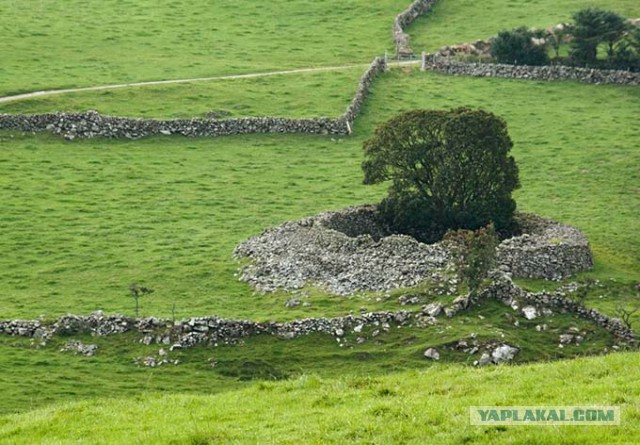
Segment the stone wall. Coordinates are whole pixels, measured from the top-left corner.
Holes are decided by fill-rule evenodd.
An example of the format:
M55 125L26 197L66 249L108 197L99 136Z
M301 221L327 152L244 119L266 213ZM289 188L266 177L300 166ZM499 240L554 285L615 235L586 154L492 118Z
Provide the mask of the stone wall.
M524 216L521 213L517 219L522 231L523 235L504 240L498 247L498 263L505 267L514 277L533 278L544 278L552 280L558 280L593 268L593 256L587 239L579 230L574 227L528 214Z
M257 322L246 320L225 319L215 316L190 318L177 321L152 317L137 319L120 315L105 315L101 310L86 316L67 314L52 322L37 320L0 320L0 334L38 339L44 346L53 335L70 337L78 335L106 336L132 332L139 334L139 343L167 345L172 350L178 348L188 348L198 344L216 345L221 344L234 344L245 338L258 335L271 335L287 339L317 333L334 336L340 344L347 341L346 334L354 334L359 337L356 341L364 341L367 335L373 337L395 326L424 327L435 325L438 317L452 317L489 298L496 299L516 311L521 311L526 318L531 319L530 313L525 313L525 308L540 314L546 312L568 312L592 322L611 333L619 340L633 344L637 343L636 334L619 320L605 315L594 309L589 309L567 298L563 291L532 293L527 292L515 285L507 274L496 269L493 273L491 284L472 302L467 296L458 296L448 307L438 302L429 304L414 312L404 310L371 312L332 318L308 318L284 322ZM96 352L93 346L90 356Z
M413 51L410 45L410 37L404 30L418 17L431 9L436 0L415 0L409 7L395 18L392 29L392 35L396 49L396 57L401 58L413 57Z
M522 304L528 304L538 308L551 308L558 311L571 313L581 318L591 321L625 341L636 342L637 337L634 331L623 324L619 319L610 317L594 309L588 308L566 297L565 293L561 291L551 292L542 292L534 293L525 291L514 284L509 276L497 270L493 272L492 283L480 294L479 299L486 298L494 298L512 307L522 309Z
M241 272L241 279L248 282L261 292L271 292L277 289L299 289L310 283L314 283L325 288L332 293L340 295L352 294L359 291L383 291L403 287L412 287L430 277L433 273L447 265L448 257L444 248L438 244L430 245L420 243L413 238L405 235L393 235L380 238L384 231L378 227L369 207L354 207L338 212L329 212L298 221L288 222L249 239L237 246L234 252L235 256L250 258L252 262L244 266Z
M424 54L422 64L423 69L456 76L487 77L552 81L565 80L570 80L594 84L640 85L640 74L627 71L611 70L603 70L555 65L545 66L535 66L477 63L468 63L437 55Z
M375 79L377 77L385 71L387 67L386 61L382 58L376 57L369 67L361 77L354 97L352 101L343 114L338 120L340 122L344 122L349 133L351 133L353 124L355 120L360 113L366 98L369 94Z
M315 333L323 333L341 338L350 330L358 332L365 327L378 327L385 330L397 325L409 325L414 320L411 311L392 311L371 312L332 318L307 318L283 323L225 319L216 316L204 317L196 317L175 321L153 317L137 319L117 314L108 316L99 310L87 316L68 314L53 322L48 323L40 320L8 320L0 321L0 333L37 339L45 343L54 335L65 336L81 335L104 336L133 332L140 334L140 342L146 344L158 343L185 348L201 343L212 344L220 343L233 344L244 338L257 335L273 335L288 339Z
M350 134L353 122L359 114L375 78L386 69L386 62L381 58L375 58L361 78L353 100L344 113L339 118L319 118L297 119L270 117L255 117L232 119L216 119L204 118L164 120L156 119L128 118L102 115L95 111L90 111L79 113L67 113L63 112L31 115L22 115L0 114L0 129L12 129L30 133L34 132L49 131L70 140L77 138L92 138L97 137L134 139L155 135L179 135L191 137L203 137L233 135L256 133L293 133L343 135Z

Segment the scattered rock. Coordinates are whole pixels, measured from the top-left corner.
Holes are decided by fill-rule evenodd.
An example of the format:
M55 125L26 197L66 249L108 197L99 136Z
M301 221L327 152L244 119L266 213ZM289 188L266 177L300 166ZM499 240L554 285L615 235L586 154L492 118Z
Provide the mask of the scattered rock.
M67 342L64 347L59 351L64 352L73 352L77 354L80 354L84 356L93 356L96 354L98 347L93 344L89 344L85 345L80 341L74 340L70 340L72 341Z
M437 303L431 303L427 305L422 308L422 313L427 315L431 317L437 317L442 311L444 306L440 303L435 302Z
M491 354L492 361L497 364L503 362L508 362L512 361L519 351L519 349L506 344L497 347Z
M522 308L522 311L525 318L529 320L532 320L538 317L538 313L537 309L533 306L527 306Z
M440 359L440 355L438 351L434 348L427 348L424 353L424 357L430 359L437 361Z

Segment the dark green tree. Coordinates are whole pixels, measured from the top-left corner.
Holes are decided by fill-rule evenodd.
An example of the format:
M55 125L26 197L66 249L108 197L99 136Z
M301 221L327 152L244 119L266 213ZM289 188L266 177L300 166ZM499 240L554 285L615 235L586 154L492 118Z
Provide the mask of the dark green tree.
M614 50L615 54L611 63L612 67L618 69L629 69L633 71L640 71L640 28L635 28L626 32L622 39L618 41Z
M377 128L373 137L364 143L365 160L362 164L365 184L375 184L390 180L389 194L379 205L380 215L392 232L409 234L424 242L436 242L449 229L478 229L494 221L497 230L509 228L516 205L511 196L512 191L519 186L518 171L514 158L508 154L512 145L504 120L486 111L462 108L449 111L417 110L407 112L393 118Z
M491 39L491 56L499 63L519 65L547 65L549 61L547 50L545 45L535 45L532 39L536 36L534 32L525 27L521 27L508 31L501 31L496 38Z
M598 46L605 43L607 50L607 59L610 64L615 54L614 49L615 45L623 36L628 28L623 17L614 12L597 8L586 8L575 13L573 17L574 23L572 30L573 40L571 46L571 57L574 63L580 65L588 65L593 66L597 64Z

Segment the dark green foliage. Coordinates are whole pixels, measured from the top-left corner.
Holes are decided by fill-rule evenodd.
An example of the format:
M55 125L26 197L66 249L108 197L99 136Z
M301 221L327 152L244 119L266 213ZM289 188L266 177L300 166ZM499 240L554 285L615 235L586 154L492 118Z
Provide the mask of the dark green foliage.
M545 45L535 45L531 39L536 36L534 32L525 27L521 27L508 31L503 31L499 33L497 37L493 38L491 42L491 56L499 63L519 65L544 65L548 64L549 60Z
M573 17L575 22L572 30L573 40L571 46L571 57L574 63L578 65L594 66L597 64L598 46L605 43L607 50L607 60L610 64L615 56L614 46L622 38L628 28L623 17L612 11L604 10L597 8L588 8L578 11Z
M516 205L510 194L519 186L517 165L509 152L513 145L503 119L485 111L460 108L449 111L422 110L409 111L393 118L376 129L374 137L364 142L365 160L363 164L364 184L375 184L388 180L392 181L388 196L379 206L381 215L391 231L409 234L424 242L436 242L449 229L478 229L493 221L498 230L509 227Z
M622 69L629 69L633 71L640 71L640 28L636 28L627 32L615 45L613 57L610 63L613 68Z
M488 272L495 266L496 258L496 248L499 243L493 224L486 226L476 231L462 230L448 232L444 238L453 246L452 252L454 252L454 262L461 280L464 283L468 286L471 299L477 295L483 281L488 276Z

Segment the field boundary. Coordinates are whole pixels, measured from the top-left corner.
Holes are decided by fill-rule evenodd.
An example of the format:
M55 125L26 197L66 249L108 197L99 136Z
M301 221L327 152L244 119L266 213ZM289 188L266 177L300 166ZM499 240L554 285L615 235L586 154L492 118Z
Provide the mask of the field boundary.
M609 84L631 86L640 85L640 73L620 70L606 70L557 65L534 66L465 62L457 60L437 54L422 54L421 70L432 71L455 76L506 78L511 79L542 80L549 81L570 80L593 84Z
M274 117L251 117L232 119L197 118L189 119L174 119L168 120L120 117L103 115L95 111L90 111L79 113L69 113L63 112L27 115L15 114L0 114L0 129L11 129L31 133L46 131L63 136L68 140L97 137L134 139L155 135L179 135L193 137L216 136L263 133L291 133L345 135L351 134L353 123L359 114L376 77L387 69L387 62L384 58L376 57L361 77L353 99L343 114L336 118L323 117L298 119Z

